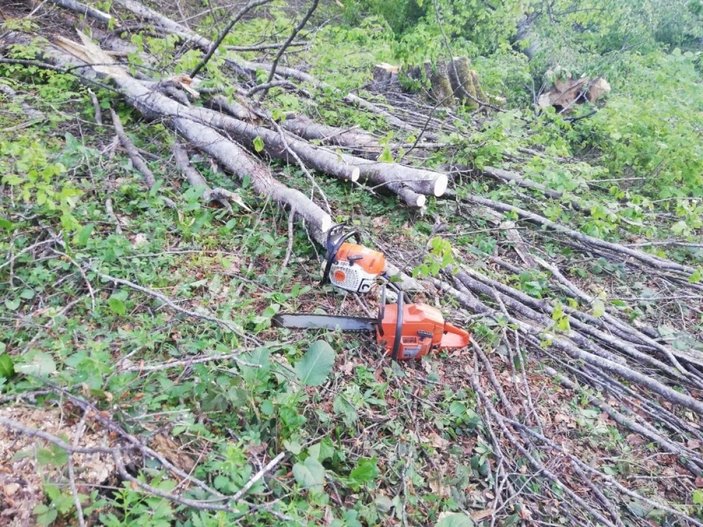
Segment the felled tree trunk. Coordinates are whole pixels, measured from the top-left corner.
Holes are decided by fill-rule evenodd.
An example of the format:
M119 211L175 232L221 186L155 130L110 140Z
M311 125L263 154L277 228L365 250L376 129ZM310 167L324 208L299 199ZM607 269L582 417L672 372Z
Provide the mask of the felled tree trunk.
M433 64L429 61L424 62L422 67L412 67L405 68L404 72L409 78L429 84L429 90L431 97L437 105L448 106L458 103L469 106L477 107L485 97L480 88L479 78L477 73L470 68L470 60L466 57L455 57L448 63L441 61Z
M430 62L425 62L423 66L426 75L429 80L431 88L431 93L433 98L437 104L445 106L450 106L454 104L453 92L449 76L443 64L433 67Z
M342 146L357 147L363 149L369 147L378 148L378 141L372 136L365 132L357 132L354 128L344 129L334 127L318 123L302 114L289 114L281 124L285 129L303 138L318 140L328 144L333 144Z

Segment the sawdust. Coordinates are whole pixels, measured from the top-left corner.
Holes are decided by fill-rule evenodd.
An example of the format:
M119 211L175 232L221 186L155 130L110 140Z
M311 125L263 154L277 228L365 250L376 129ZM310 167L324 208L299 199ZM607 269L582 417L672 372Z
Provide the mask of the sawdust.
M36 525L33 515L33 509L44 501L43 482L53 483L63 488L67 486L66 466L41 465L37 460L37 452L46 447L45 441L18 433L5 427L0 427L0 526L21 527ZM21 405L0 408L0 416L20 423L27 427L38 429L59 437L71 444L80 430L79 421L68 416L57 408L38 408ZM92 486L103 484L108 481L115 472L115 467L111 457L105 454L75 454L73 458L77 490L81 493L88 494ZM109 446L108 434L98 428L94 430L88 425L80 436L78 442L81 447Z

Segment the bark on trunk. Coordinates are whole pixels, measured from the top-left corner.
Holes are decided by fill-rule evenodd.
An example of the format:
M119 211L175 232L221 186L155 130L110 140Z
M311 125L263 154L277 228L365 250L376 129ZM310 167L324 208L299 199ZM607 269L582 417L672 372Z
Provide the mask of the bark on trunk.
M306 140L316 140L326 144L330 144L364 151L365 152L380 152L380 146L378 140L367 132L361 131L357 131L352 128L348 129L339 128L317 123L306 116L299 114L295 114L287 117L281 124L283 128Z
M50 0L55 4L66 9L68 9L80 14L94 18L104 23L110 23L113 19L113 17L107 13L86 5L75 0Z

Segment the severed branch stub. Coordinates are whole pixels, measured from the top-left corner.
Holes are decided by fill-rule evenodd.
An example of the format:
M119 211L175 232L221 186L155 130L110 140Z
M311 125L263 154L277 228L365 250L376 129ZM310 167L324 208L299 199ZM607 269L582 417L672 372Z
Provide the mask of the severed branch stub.
M143 175L145 184L149 190L155 185L156 181L153 173L149 168L139 152L137 148L127 135L124 129L120 119L116 112L112 109L110 109L113 125L123 147L126 151L135 168Z
M226 208L229 213L233 212L231 205L232 201L249 212L251 209L244 202L238 193L222 188L210 188L203 176L191 165L187 151L180 143L174 141L172 148L176 165L192 187L202 190L202 198L205 203L216 201Z

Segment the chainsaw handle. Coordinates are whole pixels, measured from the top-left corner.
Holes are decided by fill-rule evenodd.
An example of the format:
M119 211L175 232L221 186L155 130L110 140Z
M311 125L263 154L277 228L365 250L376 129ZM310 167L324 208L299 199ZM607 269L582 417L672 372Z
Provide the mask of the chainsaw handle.
M394 343L391 356L393 360L398 360L398 354L400 347L402 338L403 316L404 303L402 291L398 291L397 304L397 315L395 333Z

